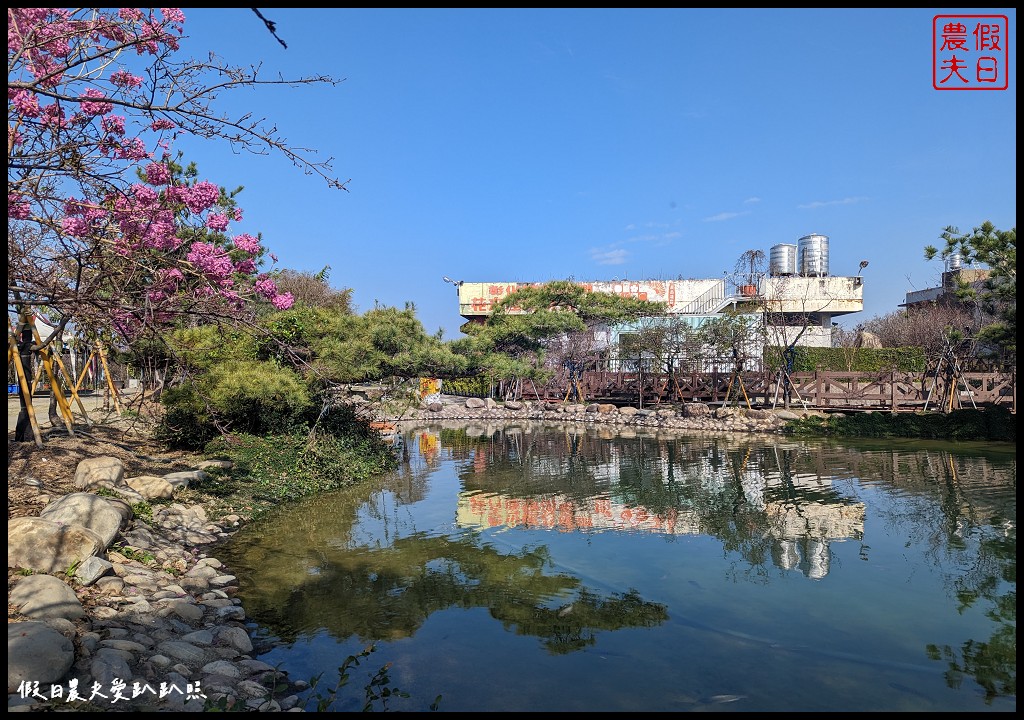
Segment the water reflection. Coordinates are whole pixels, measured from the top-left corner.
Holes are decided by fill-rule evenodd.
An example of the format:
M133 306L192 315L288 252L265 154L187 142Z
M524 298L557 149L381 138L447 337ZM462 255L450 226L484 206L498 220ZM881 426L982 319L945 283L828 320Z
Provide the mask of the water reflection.
M458 474L465 490L459 493L457 521L460 527L481 529L498 527L574 531L619 531L718 536L758 565L768 555L779 568L799 571L818 580L829 572L830 543L863 538L865 506L834 488L834 477L799 469L799 445L755 446L751 441L627 435L610 442L611 433L570 427L553 434L524 433L520 429L487 431L471 426L465 434L482 442L468 451L472 459Z
M481 611L504 632L532 639L548 657L578 657L577 665L548 669L557 677L599 672L587 650L621 646L645 693L644 709L680 709L679 698L709 695L697 687L688 695L661 689L683 666L700 662L744 689L713 697L760 697L758 709L978 709L1015 707L1015 452L924 443L840 444L742 436L691 437L580 426L468 426L441 423L408 429L395 438L401 469L375 483L284 508L275 517L242 532L224 556L240 579L246 610L299 654L303 643L326 633L337 642L401 641L409 663L435 657L428 622L462 610L457 630L446 624L445 642L467 659L432 682L457 685L469 709L610 709L631 707L625 689L604 688L571 700L539 689L503 703L479 698L457 678L500 655L504 675L538 684L530 650L498 638L474 611ZM811 685L780 692L794 672ZM944 698L931 674L952 694Z

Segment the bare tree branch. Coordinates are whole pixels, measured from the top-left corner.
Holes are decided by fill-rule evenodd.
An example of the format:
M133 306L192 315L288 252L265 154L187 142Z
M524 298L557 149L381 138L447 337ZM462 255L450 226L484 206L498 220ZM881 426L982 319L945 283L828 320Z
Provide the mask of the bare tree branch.
M259 10L255 8L251 8L254 13L263 21L269 31L286 50L288 45L276 34L276 23L264 17Z

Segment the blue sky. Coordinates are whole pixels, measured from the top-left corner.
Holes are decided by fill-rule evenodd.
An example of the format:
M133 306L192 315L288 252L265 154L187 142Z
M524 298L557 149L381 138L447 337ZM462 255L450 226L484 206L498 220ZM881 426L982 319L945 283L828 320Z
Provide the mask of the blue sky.
M218 108L268 117L293 145L314 148L348 184L348 192L333 190L280 157L238 155L212 140L186 148L204 178L229 186L244 185L242 232L260 232L282 266L314 272L329 264L332 286L353 288L357 310L412 302L427 331L460 337L456 291L443 276L469 282L705 278L731 272L740 254L819 233L829 237L829 273L853 276L865 259L865 311L841 319L846 327L895 311L907 292L935 285L942 265L924 260L923 251L948 224L966 230L988 220L1003 230L1016 225L1016 26L1014 9L789 9L260 9L289 47L283 48L249 9L188 8L183 53L202 57L212 50L235 65L261 64L265 76L328 75L345 80L336 86L270 87L222 96ZM932 86L932 18L937 14L1001 14L1009 17L1009 88L1004 91L937 91Z

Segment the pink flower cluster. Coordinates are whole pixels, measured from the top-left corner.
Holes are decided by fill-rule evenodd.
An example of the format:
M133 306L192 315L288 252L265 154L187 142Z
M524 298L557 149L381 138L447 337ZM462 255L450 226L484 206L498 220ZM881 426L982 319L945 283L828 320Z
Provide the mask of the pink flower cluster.
M211 212L206 219L206 227L217 232L223 232L227 229L229 222L228 217L224 214Z
M225 249L203 242L194 242L187 256L187 260L208 277L220 286L231 276L234 267Z
M126 70L118 70L111 74L110 79L115 86L122 88L132 88L141 86L143 82L143 78L136 76Z
M173 195L180 201L184 203L193 214L199 214L212 207L220 197L220 191L218 186L208 181L201 181L192 186L180 186L173 188Z
M294 298L292 294L288 292L284 293L279 293L275 282L268 275L261 275L254 284L254 288L257 293L269 299L276 309L283 310L290 308L294 303Z
M262 248L258 239L248 234L241 234L233 237L233 246L238 249L253 255L257 255L261 252Z
M167 185L170 181L170 170L166 164L154 162L146 166L145 171L146 181L151 185L158 186Z
M101 119L101 126L104 132L109 134L121 136L125 135L125 118L121 116L112 115L108 115Z
M90 116L104 115L113 111L113 104L107 100L103 92L95 88L88 88L83 92L83 97L92 98L95 100L87 101L82 100L80 104L83 114ZM97 100L105 100L102 102Z
M40 116L42 112L36 95L25 90L20 90L9 88L8 91L9 102L16 113L29 118L35 118Z
M31 206L20 194L8 192L8 215L9 219L23 220L29 218L31 214Z
M178 237L174 211L154 189L142 184L135 184L128 195L118 195L107 198L114 208L112 215L121 234L131 247L138 249L150 249L167 251L176 249L182 243Z

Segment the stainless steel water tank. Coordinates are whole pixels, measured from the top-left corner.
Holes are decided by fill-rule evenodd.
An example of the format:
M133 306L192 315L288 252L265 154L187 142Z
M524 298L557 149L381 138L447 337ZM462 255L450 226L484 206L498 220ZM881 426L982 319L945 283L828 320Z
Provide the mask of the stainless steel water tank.
M810 234L798 239L798 266L799 274L805 276L828 276L829 250L828 245L829 239L826 235Z
M797 270L797 245L793 244L778 244L770 248L769 267L769 272L771 276L791 276L796 274Z

